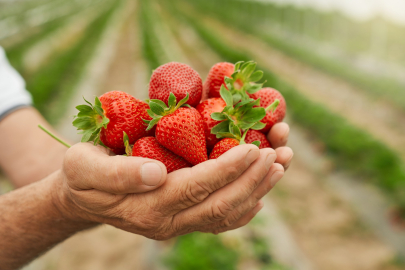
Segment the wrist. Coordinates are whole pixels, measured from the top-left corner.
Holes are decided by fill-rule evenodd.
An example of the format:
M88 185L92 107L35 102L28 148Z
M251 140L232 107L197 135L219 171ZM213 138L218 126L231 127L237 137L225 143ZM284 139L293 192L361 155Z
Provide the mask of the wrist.
M71 198L69 190L67 186L65 186L61 170L57 170L53 175L53 179L51 191L52 191L52 202L54 206L57 215L63 222L67 222L74 228L78 231L90 228L96 226L98 223L86 219L82 209L81 209L75 204Z

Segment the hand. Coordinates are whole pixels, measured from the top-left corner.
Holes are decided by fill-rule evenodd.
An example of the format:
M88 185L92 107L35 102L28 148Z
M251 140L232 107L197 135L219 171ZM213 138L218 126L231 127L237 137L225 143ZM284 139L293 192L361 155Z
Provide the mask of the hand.
M65 216L78 222L85 221L110 224L124 230L158 240L162 240L195 231L199 231L217 233L238 228L248 223L263 206L260 200L275 184L283 176L284 170L280 164L275 164L276 152L269 148L260 150L254 145L241 145L232 149L217 159L207 161L191 168L187 168L168 174L163 164L155 160L134 157L114 156L107 150L100 146L96 147L88 143L81 143L70 148L66 154L62 171L63 187L59 193L61 208Z
M277 155L276 163L283 165L285 171L287 170L291 163L293 156L293 152L291 148L285 146L287 142L289 134L289 128L288 124L281 122L283 123L278 123L273 126L269 132L267 136L268 139L275 150Z

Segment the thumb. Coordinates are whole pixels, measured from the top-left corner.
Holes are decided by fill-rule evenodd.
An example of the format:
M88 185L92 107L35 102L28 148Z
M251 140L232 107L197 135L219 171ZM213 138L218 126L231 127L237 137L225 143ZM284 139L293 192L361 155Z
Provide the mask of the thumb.
M65 156L63 170L68 179L68 182L71 187L78 190L83 190L94 189L115 194L141 193L151 191L162 185L166 180L167 174L167 170L164 164L156 160L137 157L115 156L110 156L106 148L99 146L95 146L90 143L80 143L71 147L67 152Z

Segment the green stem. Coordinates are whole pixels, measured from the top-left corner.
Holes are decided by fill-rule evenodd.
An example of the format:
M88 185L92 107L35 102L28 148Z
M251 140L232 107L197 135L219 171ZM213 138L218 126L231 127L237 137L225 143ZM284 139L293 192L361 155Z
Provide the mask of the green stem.
M38 125L38 127L48 134L50 136L65 146L69 148L72 146L70 145L59 138L44 127L42 125Z
M269 111L270 111L274 112L278 106L280 102L277 98L274 102L265 109L267 113Z
M245 130L241 139L240 140L240 144L246 144L245 139L246 136L249 129L248 129L246 130Z

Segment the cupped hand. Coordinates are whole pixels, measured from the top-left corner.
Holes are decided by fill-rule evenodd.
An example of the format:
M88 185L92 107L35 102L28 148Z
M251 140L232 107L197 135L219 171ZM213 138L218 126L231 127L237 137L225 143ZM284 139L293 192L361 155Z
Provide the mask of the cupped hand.
M107 150L102 147L95 147L88 143L80 143L70 148L66 154L62 172L63 188L59 195L66 216L74 220L109 224L124 230L158 240L162 240L195 231L199 231L217 233L238 228L248 223L263 206L260 199L271 190L284 173L284 168L280 164L274 163L276 159L276 151L269 148L260 150L254 145L241 145L232 149L217 159L207 161L191 168L186 168L167 174L164 165L158 161L136 157L114 156Z
M292 149L286 146L289 134L289 125L283 122L274 125L269 132L267 136L268 139L275 150L277 155L277 158L275 162L280 164L287 170L291 163L293 157L293 153Z

